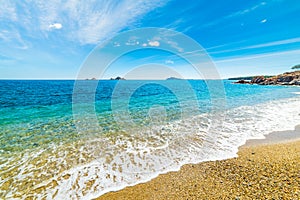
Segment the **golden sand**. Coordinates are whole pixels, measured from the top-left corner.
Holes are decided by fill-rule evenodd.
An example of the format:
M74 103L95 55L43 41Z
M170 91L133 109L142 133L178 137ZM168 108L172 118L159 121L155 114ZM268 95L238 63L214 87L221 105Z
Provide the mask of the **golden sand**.
M134 200L151 199L151 200L158 199L218 199L291 199L300 200L300 140L292 142L257 146L242 147L238 154L238 158L226 159L228 160L206 162L198 164L192 164L183 166L180 171L167 173L159 176L149 182L126 188L121 191L106 193L97 200L112 200L110 199L121 200L130 199Z

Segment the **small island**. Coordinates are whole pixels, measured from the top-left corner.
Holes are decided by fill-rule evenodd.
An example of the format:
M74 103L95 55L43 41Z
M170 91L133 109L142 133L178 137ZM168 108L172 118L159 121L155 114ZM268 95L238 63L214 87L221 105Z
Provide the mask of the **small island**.
M170 77L165 80L183 80L183 79L175 77Z
M98 80L95 78L90 78L92 79L87 78L84 80Z
M115 77L117 78L110 78L110 80L126 80L126 79L119 76Z

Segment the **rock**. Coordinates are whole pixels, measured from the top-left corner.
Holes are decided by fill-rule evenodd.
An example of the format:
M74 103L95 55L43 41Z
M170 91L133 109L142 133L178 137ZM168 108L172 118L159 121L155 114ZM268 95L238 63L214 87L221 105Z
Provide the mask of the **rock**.
M233 83L240 84L250 84L250 81L243 80L239 80L236 82Z
M290 85L289 82L280 82L279 85Z
M279 78L278 81L279 82L290 82L295 78L292 76L283 76Z
M300 85L300 80L299 79L295 79L290 82L288 83L291 85Z
M258 77L254 77L251 81L251 83L259 84L260 83L264 82L266 80L264 76L256 76Z
M275 80L271 78L272 79L269 78L267 79L263 82L265 86L266 85L273 85L277 84L277 80Z
M271 81L270 80L269 85L276 85L277 83L277 81Z

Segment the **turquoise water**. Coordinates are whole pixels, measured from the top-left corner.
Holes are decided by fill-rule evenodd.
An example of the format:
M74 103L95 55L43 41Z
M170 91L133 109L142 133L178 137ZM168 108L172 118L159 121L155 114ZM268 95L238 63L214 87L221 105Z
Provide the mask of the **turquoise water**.
M232 157L236 155L237 148L250 138L261 138L272 131L293 128L299 121L299 87L244 85L233 84L229 81L175 80L159 81L33 81L1 80L0 85L0 167L0 197L7 199L20 199L25 197L40 199L44 197L59 199L63 198L86 199L98 196L106 192L148 180L161 173L177 169L184 164ZM89 86L97 84L96 91L90 90Z

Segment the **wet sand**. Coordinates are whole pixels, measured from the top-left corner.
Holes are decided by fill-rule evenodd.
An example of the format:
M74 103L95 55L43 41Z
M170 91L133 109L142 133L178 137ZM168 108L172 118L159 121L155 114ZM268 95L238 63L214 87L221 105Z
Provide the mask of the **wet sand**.
M133 199L137 200L142 199L234 199L300 199L300 127L298 126L295 131L279 132L273 133L267 136L265 140L251 140L239 149L238 157L226 160L205 162L197 164L191 164L183 166L180 171L163 174L148 182L129 187L119 191L105 194L98 198L107 200L113 199L118 200Z

